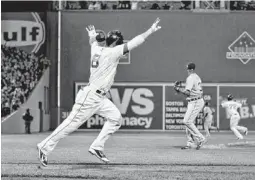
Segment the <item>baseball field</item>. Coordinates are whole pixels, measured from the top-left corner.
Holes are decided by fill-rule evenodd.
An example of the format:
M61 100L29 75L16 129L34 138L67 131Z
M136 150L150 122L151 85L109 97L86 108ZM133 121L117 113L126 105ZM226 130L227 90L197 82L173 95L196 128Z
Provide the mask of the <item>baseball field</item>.
M97 136L98 132L83 132L74 133L61 141L53 152L48 156L49 164L47 168L39 168L38 154L36 148L36 144L45 138L50 133L45 133L26 135L2 135L1 140L2 140L1 155L2 160L1 164L2 180L27 180L32 179L37 180L41 179L62 180L80 179L113 180L117 179L124 180L128 179L132 180L137 179L145 180L156 179L154 180L169 179L177 180L186 179L218 179L235 180L239 179L246 180L250 180L255 179L255 132L250 132L245 140L237 141L234 135L230 132L213 132L210 140L199 150L192 149L188 150L181 150L180 147L185 144L186 140L184 132L143 132L139 133L131 132L117 132L112 138L108 140L105 149L105 153L112 163L104 164L95 157L88 153L88 149L90 145Z

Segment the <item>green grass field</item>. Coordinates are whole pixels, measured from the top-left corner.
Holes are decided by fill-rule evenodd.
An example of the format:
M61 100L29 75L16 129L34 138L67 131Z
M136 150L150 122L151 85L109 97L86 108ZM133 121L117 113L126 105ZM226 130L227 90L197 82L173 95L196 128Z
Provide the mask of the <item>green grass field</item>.
M77 132L66 138L61 141L49 157L49 166L46 168L38 168L39 164L37 156L36 144L45 138L49 133L25 135L2 135L2 144L1 153L2 163L1 171L3 180L11 179L16 180L42 179L61 180L79 179L113 180L117 179L124 180L128 179L133 180L138 179L147 180L156 179L154 180L169 179L173 180L190 179L219 179L234 180L239 179L246 180L251 180L255 179L255 133L249 133L245 140L237 142L234 135L230 132L213 132L210 141L199 150L181 150L180 147L186 143L184 132L170 132L166 133L156 132L147 133L143 132L139 133L131 133L117 132L112 138L108 140L105 149L105 153L111 161L109 165L104 164L95 157L88 154L88 149L90 145L97 136L98 132Z

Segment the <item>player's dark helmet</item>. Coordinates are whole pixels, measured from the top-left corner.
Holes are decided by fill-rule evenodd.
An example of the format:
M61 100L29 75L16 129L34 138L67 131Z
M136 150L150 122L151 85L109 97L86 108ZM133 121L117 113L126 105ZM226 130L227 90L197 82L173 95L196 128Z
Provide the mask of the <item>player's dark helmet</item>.
M100 30L96 30L96 32L99 34L96 36L96 40L99 42L102 42L106 40L106 37L104 36L106 36L104 32Z
M109 46L115 43L115 46L120 45L124 43L124 38L120 31L118 30L112 30L114 31L110 31L107 35L106 41L106 45Z
M196 67L194 63L190 62L192 63L188 63L187 66L187 70L195 70L195 66Z
M229 101L234 99L232 98L234 98L232 94L228 94L227 98Z

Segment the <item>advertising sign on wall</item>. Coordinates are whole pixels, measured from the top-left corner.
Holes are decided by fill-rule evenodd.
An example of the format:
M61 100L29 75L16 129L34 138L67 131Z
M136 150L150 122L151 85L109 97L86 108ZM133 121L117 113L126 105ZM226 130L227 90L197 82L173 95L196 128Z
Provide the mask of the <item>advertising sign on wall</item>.
M220 85L220 98L219 96L220 102L225 101L227 96L230 92L233 95L235 100L243 104L239 111L241 119L239 123L241 125L245 126L250 130L255 130L255 95L254 97L255 90L255 86L245 87L231 86L227 86L221 87ZM229 118L230 118L225 108L220 107L220 129L229 130L230 128L230 122Z
M23 12L21 13L2 13L2 17L1 24L2 27L1 32L1 44L4 45L11 47L17 47L22 49L29 53L37 53L40 49L43 44L44 44L46 36L45 28L45 24L43 20L45 14L43 13L31 12Z
M147 130L151 129L158 130L180 130L186 128L183 124L183 119L187 109L187 102L185 98L182 94L178 94L173 90L173 86L168 84L154 84L142 83L138 84L126 83L115 83L109 92L109 98L117 107L120 111L123 117L123 120L121 129L143 129ZM209 102L210 107L214 112L213 116L214 118L213 125L218 127L222 130L229 130L229 116L224 108L219 107L219 119L217 119L218 109L217 94L219 93L219 105L226 98L227 94L232 93L235 97L236 100L241 102L243 106L240 110L241 119L240 124L246 126L251 130L255 130L255 98L253 94L255 91L255 86L223 86L215 84L208 84L203 86L204 93L203 97L206 102ZM101 129L106 119L98 115L94 115L85 123L81 127L81 129ZM196 126L200 129L204 129L203 124L202 112L201 111L195 121ZM85 86L88 83L80 83L76 82L74 90L74 98L80 88ZM63 110L62 115L61 113L63 119L68 116L68 112ZM216 92L218 88L219 92Z
M166 86L165 103L165 129L168 130L185 129L185 126L183 126L183 119L187 109L187 102L182 94L178 94L173 90L173 86ZM217 90L216 86L212 87L203 87L204 93L204 99L210 103L210 107L215 110L215 117L217 113L216 109L217 103ZM202 111L197 118L195 122L196 126L197 125L198 129L203 129L203 126ZM216 116L214 119L216 120Z

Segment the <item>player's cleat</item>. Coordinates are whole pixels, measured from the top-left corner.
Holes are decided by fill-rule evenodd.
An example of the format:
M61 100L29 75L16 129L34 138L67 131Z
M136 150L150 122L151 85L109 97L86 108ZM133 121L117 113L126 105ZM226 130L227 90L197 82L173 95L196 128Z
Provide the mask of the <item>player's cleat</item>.
M199 150L206 141L206 139L202 139L201 141L198 141L197 145L196 150Z
M191 146L185 146L180 148L183 150L188 149L191 149Z
M93 156L94 155L102 161L106 163L109 163L110 162L107 158L102 151L91 148L89 150L89 154L90 152Z
M249 135L248 134L248 128L244 133L245 136Z
M37 145L38 153L38 157L40 161L41 165L44 165L42 166L47 167L48 163L48 160L46 155L40 150L38 146Z

